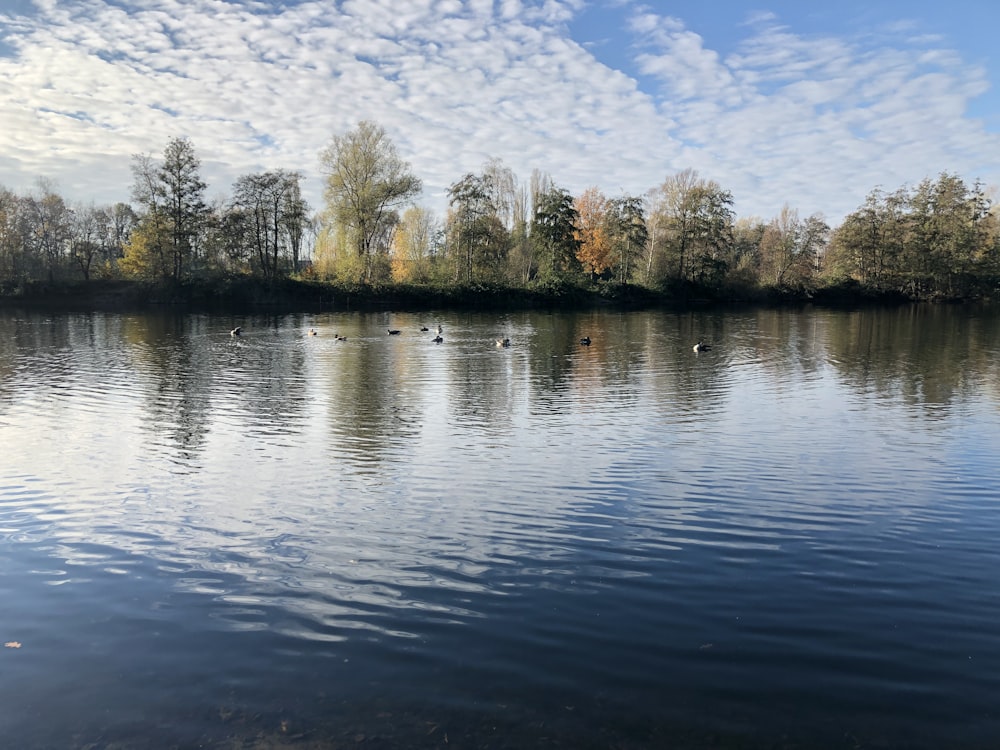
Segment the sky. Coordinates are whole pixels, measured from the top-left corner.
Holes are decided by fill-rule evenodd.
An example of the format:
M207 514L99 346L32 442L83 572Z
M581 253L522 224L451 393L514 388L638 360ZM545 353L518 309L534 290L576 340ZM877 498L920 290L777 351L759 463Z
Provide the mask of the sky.
M1000 56L992 54L1000 7L994 0L842 0L838 4L780 0L679 0L675 2L610 0L0 0L0 186L27 195L45 178L71 203L100 205L130 200L132 155L161 156L170 138L189 137L201 162L209 199L226 199L240 175L280 168L302 172L304 193L315 210L322 208L324 179L318 155L332 140L367 119L381 125L425 188L417 202L444 218L448 186L497 158L525 185L537 169L574 195L595 186L609 197L644 194L686 168L732 192L736 215L770 220L786 205L805 217L819 212L834 225L877 188L892 191L947 172L990 187L1000 186Z

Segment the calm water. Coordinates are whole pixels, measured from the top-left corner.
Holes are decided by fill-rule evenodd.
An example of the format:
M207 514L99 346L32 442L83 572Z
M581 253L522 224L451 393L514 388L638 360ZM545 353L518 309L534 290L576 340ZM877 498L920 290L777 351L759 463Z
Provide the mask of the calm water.
M997 748L1000 734L1000 315L948 307L875 312L631 313L479 315L352 314L267 317L0 314L0 643L0 748L347 748L352 747ZM713 350L695 355L690 345L703 335ZM445 342L430 341L439 322Z

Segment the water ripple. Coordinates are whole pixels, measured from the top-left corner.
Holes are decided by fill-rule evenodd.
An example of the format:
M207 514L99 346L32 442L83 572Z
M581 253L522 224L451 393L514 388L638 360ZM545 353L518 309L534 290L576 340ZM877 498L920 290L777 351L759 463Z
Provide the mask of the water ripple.
M993 595L1000 513L995 497L995 456L1000 426L990 363L961 362L972 376L891 359L891 350L856 350L855 317L779 313L688 318L662 313L445 317L446 343L434 346L418 329L428 318L398 314L250 318L240 341L227 335L233 321L203 317L63 317L14 326L23 343L0 358L0 589L4 594L3 639L22 643L0 665L20 691L0 689L11 719L0 720L0 739L43 731L17 719L41 704L89 738L101 737L101 721L127 727L134 716L191 716L237 704L248 715L276 717L290 704L315 729L331 711L358 712L364 703L417 706L440 723L450 713L515 724L569 714L615 746L629 736L599 734L623 721L641 727L640 738L733 736L733 746L822 745L824 727L847 728L874 745L905 735L914 747L932 747L958 725L989 738L1000 661L992 639L1000 604ZM713 351L694 356L688 343L695 329L713 332ZM491 344L501 327L515 342L509 350ZM387 323L405 330L398 338L383 335ZM34 746L66 746L51 735Z

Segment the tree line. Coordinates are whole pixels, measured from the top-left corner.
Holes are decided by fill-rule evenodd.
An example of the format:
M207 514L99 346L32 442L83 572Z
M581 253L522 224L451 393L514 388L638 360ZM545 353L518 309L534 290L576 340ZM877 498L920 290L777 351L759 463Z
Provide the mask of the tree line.
M878 188L834 229L817 213L804 218L786 204L774 218L736 217L732 192L689 169L672 175L643 195L607 196L594 186L575 196L537 169L524 184L499 160L489 160L478 173L466 173L449 186L447 214L441 218L415 203L423 186L380 125L363 120L353 130L334 136L318 158L325 180L324 206L315 212L303 198L300 172L275 170L243 175L233 184L230 197L208 205L198 157L189 138L172 138L159 160L145 154L133 156L131 201L107 206L69 206L47 180L26 196L0 187L0 284L9 292L28 282L128 278L158 281L244 277L264 279L309 278L343 284L560 288L565 286L636 285L660 292L695 290L714 297L746 298L766 292L808 296L821 288L846 287L915 298L995 296L1000 282L1000 215L983 186L946 173L888 193Z

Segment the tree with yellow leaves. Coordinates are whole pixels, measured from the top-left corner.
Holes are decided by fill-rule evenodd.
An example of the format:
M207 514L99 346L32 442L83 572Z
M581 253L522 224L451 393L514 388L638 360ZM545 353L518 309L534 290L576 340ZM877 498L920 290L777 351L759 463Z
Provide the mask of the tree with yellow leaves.
M366 283L384 281L383 272L389 272L388 254L393 232L399 219L397 210L421 193L422 183L411 171L409 163L401 158L385 129L373 122L361 121L354 130L342 135L335 135L320 157L322 169L326 176L326 215L344 228L363 264L362 280Z
M579 242L577 256L585 271L595 276L602 276L613 264L613 245L608 220L609 200L594 186L584 191L574 202L578 217L576 237Z
M165 217L159 214L152 214L147 216L133 230L123 249L124 253L118 264L120 272L127 277L151 280L170 278L173 267L173 259L168 240L169 230Z
M431 211L425 208L414 206L404 212L393 236L391 265L393 280L397 282L425 282L431 280L433 270L432 266L436 240L440 230Z

